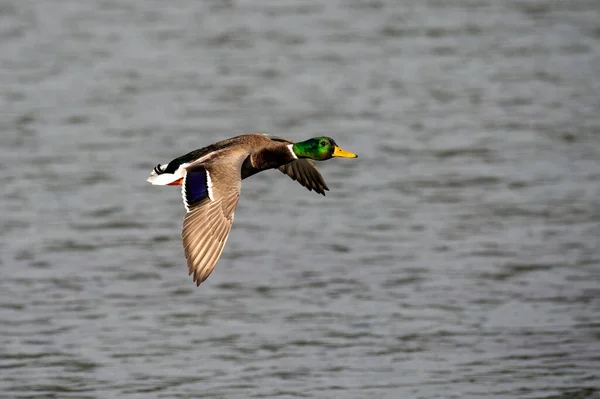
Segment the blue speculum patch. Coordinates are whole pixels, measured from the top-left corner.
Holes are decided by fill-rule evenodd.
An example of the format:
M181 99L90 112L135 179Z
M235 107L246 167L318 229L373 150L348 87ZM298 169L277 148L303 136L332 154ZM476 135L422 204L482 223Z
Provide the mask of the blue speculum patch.
M185 183L186 200L189 207L191 207L198 203L208 196L207 172L203 169L200 170L196 170L192 172L187 172Z

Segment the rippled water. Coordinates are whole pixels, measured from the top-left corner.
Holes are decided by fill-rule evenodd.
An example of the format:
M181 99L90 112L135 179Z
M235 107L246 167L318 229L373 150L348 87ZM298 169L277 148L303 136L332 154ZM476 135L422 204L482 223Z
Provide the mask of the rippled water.
M246 398L250 397L385 398L599 398L600 390L600 6L597 1L339 1L80 1L4 0L0 2L0 153L2 197L0 204L0 395L7 398ZM179 237L184 209L177 189L151 186L144 181L152 167L191 150L247 131L263 131L299 140L325 133L361 157L356 160L332 160L319 165L332 192L319 197L274 170L245 181L234 229L219 265L198 290L188 276Z

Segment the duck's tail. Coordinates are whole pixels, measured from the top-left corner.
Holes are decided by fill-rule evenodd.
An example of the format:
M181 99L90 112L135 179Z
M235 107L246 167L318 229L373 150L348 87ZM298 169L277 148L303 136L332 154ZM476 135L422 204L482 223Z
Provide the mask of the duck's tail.
M171 173L166 173L163 171L167 168L168 164L159 164L151 171L150 175L147 180L149 182L154 185L169 185L180 178Z

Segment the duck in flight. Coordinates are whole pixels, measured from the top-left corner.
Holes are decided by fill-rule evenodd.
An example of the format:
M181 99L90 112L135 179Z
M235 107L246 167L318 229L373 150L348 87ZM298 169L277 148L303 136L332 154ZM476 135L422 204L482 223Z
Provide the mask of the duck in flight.
M199 149L177 158L166 164L160 164L155 167L147 180L154 185L180 185L186 214L183 221L182 239L189 272L197 286L206 280L214 268L223 250L230 232L241 189L242 180L264 170L276 168L311 191L324 195L328 188L312 160L323 161L334 157L357 158L356 154L343 150L330 137L319 137L296 143L286 139L264 134L244 134Z

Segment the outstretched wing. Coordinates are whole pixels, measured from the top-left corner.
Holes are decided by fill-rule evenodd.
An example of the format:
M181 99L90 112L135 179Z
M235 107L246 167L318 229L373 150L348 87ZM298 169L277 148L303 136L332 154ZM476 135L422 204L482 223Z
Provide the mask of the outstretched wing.
M187 212L184 218L182 238L189 271L197 285L206 280L214 268L222 253L233 223L235 209L240 195L241 183L238 170L237 176L231 176L221 167L216 171L208 165L197 165L187 170L182 183L182 191L183 199Z
M312 161L307 159L298 159L278 168L282 172L305 187L310 191L314 190L316 192L325 196L325 191L329 191L329 190L322 176ZM292 144L292 141L278 136L268 136L273 140Z
M329 190L323 178L312 161L305 159L298 159L280 167L278 169L285 174L305 187L309 190L313 190L318 193L324 195L326 190Z

